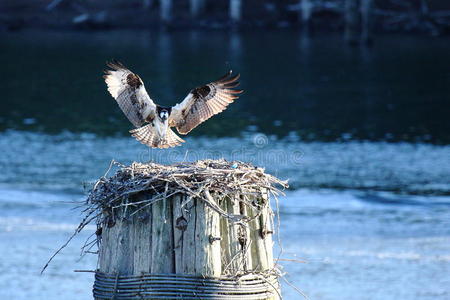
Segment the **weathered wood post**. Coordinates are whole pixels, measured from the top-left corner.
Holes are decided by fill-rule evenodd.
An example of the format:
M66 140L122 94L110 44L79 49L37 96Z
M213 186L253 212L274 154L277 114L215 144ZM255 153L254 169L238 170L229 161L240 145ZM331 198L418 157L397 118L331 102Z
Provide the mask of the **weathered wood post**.
M128 167L124 167L109 179L101 179L95 186L88 199L91 209L99 210L98 221L99 260L93 291L95 299L279 299L278 271L274 264L272 251L273 215L269 203L269 194L277 194L276 184L285 188L286 184L261 170L245 163L207 160L189 164L167 166L150 163L144 164L134 163Z

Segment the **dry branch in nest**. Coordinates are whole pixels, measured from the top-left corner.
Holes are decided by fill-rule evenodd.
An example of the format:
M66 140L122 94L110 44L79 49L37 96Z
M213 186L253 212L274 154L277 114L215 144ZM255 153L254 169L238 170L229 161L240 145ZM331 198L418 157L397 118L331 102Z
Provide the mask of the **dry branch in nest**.
M102 178L96 183L87 200L88 212L98 212L97 217L102 213L103 217L114 217L116 209L134 209L134 212L156 202L180 193L188 196L189 200L195 198L202 200L208 206L222 216L237 222L249 222L244 216L230 214L222 210L216 200L227 198L240 198L243 203L257 212L261 212L262 208L266 207L268 203L256 203L253 199L269 199L263 196L269 193L275 196L280 195L280 190L288 186L286 181L282 181L271 175L264 173L264 169L256 167L250 164L237 161L231 162L224 160L204 160L191 163L174 164L169 166L153 163L133 163L129 166L124 166L113 176L109 178ZM145 192L144 198L138 196ZM104 220L99 219L98 223ZM214 198L210 195L214 193Z

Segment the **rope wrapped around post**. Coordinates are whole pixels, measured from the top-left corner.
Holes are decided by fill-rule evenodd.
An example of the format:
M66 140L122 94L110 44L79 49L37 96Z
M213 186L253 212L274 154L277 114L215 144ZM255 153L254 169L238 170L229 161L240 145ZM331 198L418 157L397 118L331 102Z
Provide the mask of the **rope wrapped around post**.
M252 300L273 298L277 296L279 288L276 275L267 277L261 275L251 274L237 279L225 277L221 278L204 278L192 275L184 274L149 274L138 276L124 276L114 277L103 273L97 272L95 278L93 293L96 299L114 299L118 300L139 299L151 298L152 299L245 299Z
M272 254L273 215L269 201L270 197L276 197L281 193L278 188L287 188L287 183L265 173L263 169L241 162L228 162L224 160L206 160L169 166L152 163L134 163L129 166L121 166L114 176L100 179L95 185L87 200L85 223L95 219L98 226L96 240L99 247L99 260L93 292L95 299L278 299L280 294L278 280L279 273Z

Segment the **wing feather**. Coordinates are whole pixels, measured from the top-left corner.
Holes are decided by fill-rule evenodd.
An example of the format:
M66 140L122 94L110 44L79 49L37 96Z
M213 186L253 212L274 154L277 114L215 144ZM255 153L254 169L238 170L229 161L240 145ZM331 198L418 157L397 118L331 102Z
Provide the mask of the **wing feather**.
M193 89L183 101L172 108L172 112L169 118L169 125L177 128L177 131L181 134L186 134L203 122L226 109L228 105L234 101L243 90L233 90L233 88L237 87L239 84L238 80L240 76L239 74L233 76L231 71L219 79L206 85Z
M141 79L138 75L133 73L119 62L108 62L106 65L112 69L105 71L104 78L108 88L108 90L112 96L117 102L122 111L132 124L136 127L142 126L148 117L152 118L157 107L149 96Z
M131 135L137 139L141 143L154 148L168 148L178 146L185 141L179 137L169 128L167 128L165 138L160 137L155 129L152 124L149 124L130 131Z

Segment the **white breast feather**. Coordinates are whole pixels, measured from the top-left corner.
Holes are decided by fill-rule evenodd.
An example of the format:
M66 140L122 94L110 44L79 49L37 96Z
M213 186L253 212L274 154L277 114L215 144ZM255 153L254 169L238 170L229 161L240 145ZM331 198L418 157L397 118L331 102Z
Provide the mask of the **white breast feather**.
M167 125L160 121L158 117L155 117L154 124L155 124L155 128L160 139L164 139L166 134L167 129Z

